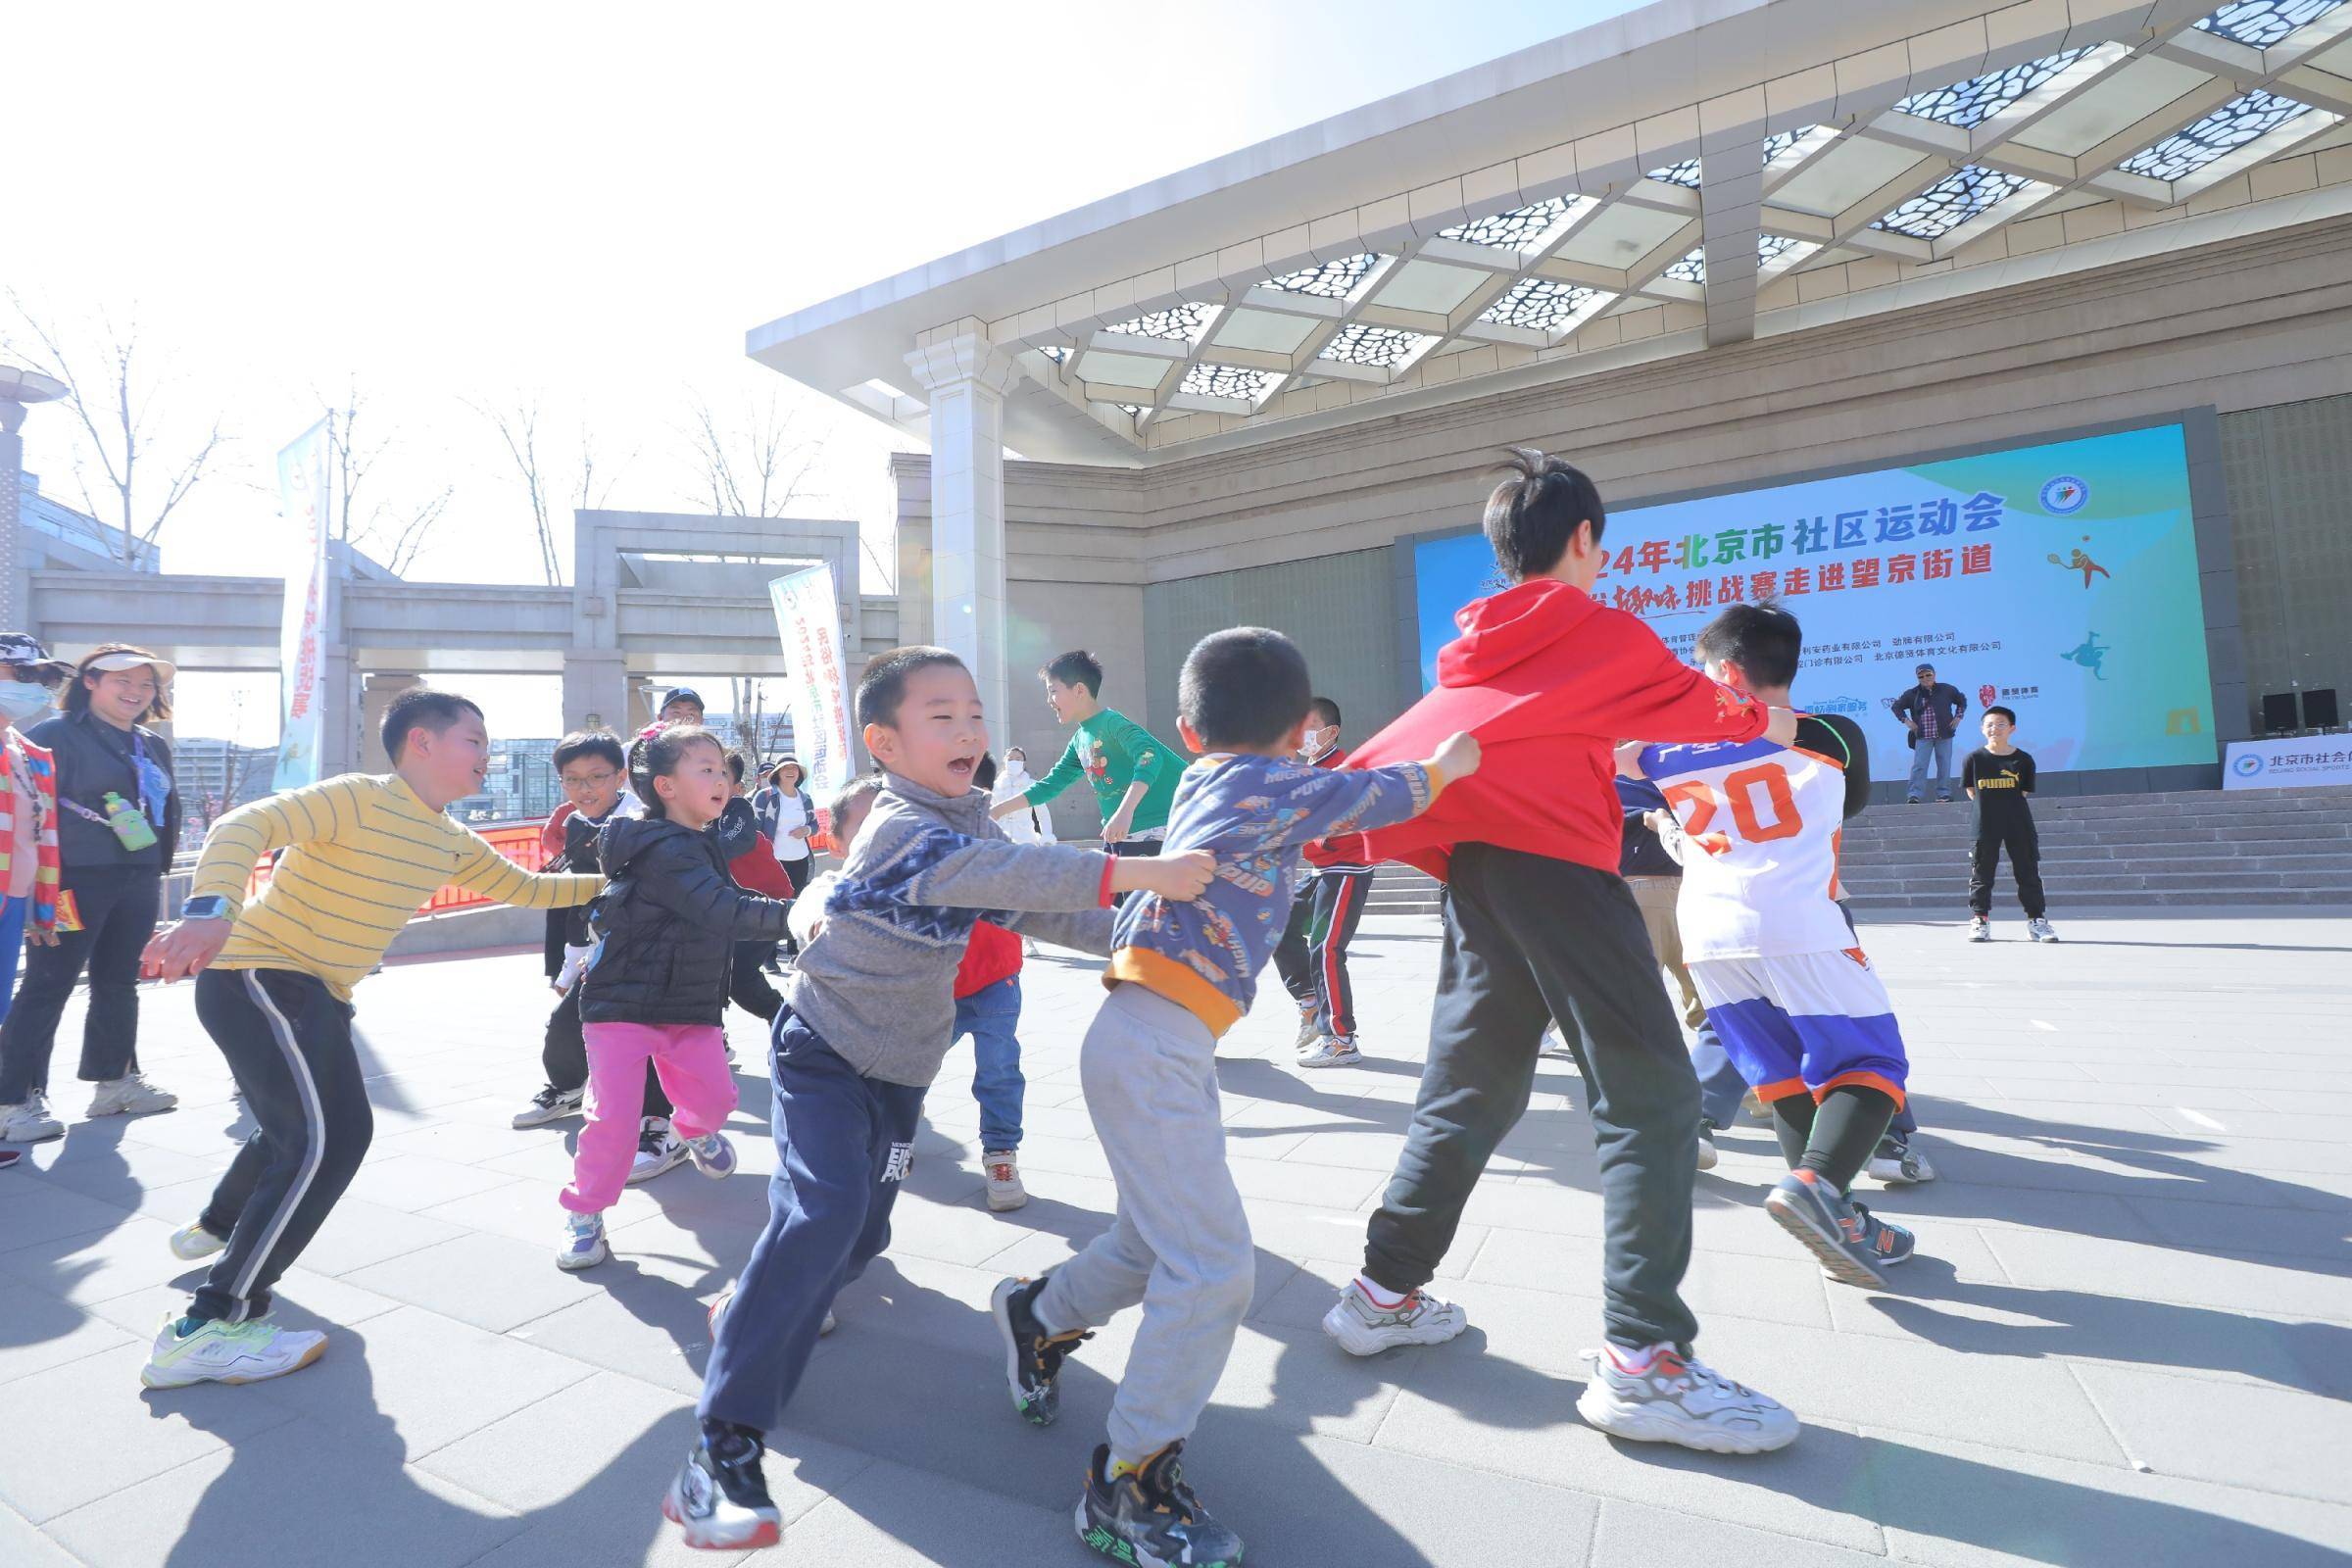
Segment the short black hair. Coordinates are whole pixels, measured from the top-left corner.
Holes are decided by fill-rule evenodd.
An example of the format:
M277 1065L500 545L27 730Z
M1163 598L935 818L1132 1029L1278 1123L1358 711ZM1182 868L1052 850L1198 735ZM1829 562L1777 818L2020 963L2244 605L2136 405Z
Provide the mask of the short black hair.
M856 693L856 710L858 723L895 726L908 679L920 669L937 666L966 667L957 655L944 648L923 645L908 645L890 650L869 659L860 675Z
M1306 662L1295 643L1278 631L1260 627L1236 627L1210 634L1193 648L1182 666L1178 689L1179 713L1205 746L1264 747L1282 741L1306 713L1314 698Z
M1333 699L1323 696L1314 697L1309 706L1309 712L1322 726L1337 727L1342 725L1342 715L1340 707Z
M627 765L626 753L618 737L607 728L593 731L575 731L568 734L558 744L552 756L552 765L559 773L572 762L585 758L594 758L606 761L616 771L624 771Z
M442 734L467 713L486 722L486 717L477 704L457 694L421 687L409 689L396 697L386 711L381 726L381 740L388 758L396 763L401 760L410 733L421 728L435 735Z
M640 737L630 748L628 759L630 781L648 818L666 819L666 808L653 783L657 777L673 775L686 753L694 747L707 744L725 753L724 745L714 733L701 726L673 724Z
M1087 650L1071 650L1056 656L1043 666L1040 673L1066 686L1083 686L1091 696L1099 698L1103 680L1103 668L1099 659Z
M1984 714L1999 714L2014 727L2018 723L2016 712L2005 705L1993 705L1985 707L1983 710Z
M841 853L847 855L850 838L842 832L842 823L846 816L862 813L871 808L874 799L886 785L882 775L877 772L862 775L855 779L834 796L828 810L828 830Z
M1491 492L1484 514L1484 529L1498 565L1514 583L1548 571L1559 563L1581 521L1591 521L1592 541L1597 545L1605 527L1604 508L1596 487L1585 473L1558 458L1531 448L1511 448L1504 465L1511 474Z
M1801 628L1795 616L1776 603L1734 605L1722 611L1698 633L1693 651L1701 663L1736 662L1751 684L1786 688L1795 678L1802 648Z
M729 752L726 759L728 771L732 782L740 786L744 780L746 767L743 756L739 753Z

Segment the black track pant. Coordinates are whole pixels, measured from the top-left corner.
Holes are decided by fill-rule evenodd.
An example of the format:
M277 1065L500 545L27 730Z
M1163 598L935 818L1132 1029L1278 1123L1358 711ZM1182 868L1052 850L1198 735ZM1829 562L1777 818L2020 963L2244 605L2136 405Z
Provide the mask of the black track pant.
M2038 846L2035 828L2029 822L2018 827L1982 829L1971 849L1969 906L1974 914L1984 916L1990 912L1993 884L2003 848L2007 849L2020 903L2028 919L2043 917L2046 907L2044 891L2038 867Z
M1369 869L1357 871L1319 871L1296 897L1289 923L1273 956L1287 991L1302 1009L1313 1006L1321 1033L1350 1039L1357 1033L1351 982L1348 965L1348 949L1359 925L1375 874Z
M196 1318L240 1321L269 1313L271 1288L302 1252L343 1194L372 1140L372 1115L352 1037L353 1008L313 976L289 971L210 969L197 978L197 1016L225 1058L258 1129L241 1148L200 1217L205 1228L229 1240L189 1310Z

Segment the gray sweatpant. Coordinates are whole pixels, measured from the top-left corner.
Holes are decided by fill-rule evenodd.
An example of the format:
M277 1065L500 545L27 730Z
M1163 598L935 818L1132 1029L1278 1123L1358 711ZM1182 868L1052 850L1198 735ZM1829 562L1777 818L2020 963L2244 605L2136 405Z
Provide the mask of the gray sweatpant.
M1088 1109L1116 1180L1119 1206L1113 1226L1052 1274L1034 1308L1044 1327L1056 1334L1097 1327L1140 1300L1146 1311L1107 1423L1112 1458L1134 1463L1190 1434L1223 1372L1235 1333L1250 1305L1254 1276L1253 1251L1241 1198L1226 1163L1214 1060L1214 1036L1191 1011L1130 982L1109 993L1084 1040L1079 1066Z

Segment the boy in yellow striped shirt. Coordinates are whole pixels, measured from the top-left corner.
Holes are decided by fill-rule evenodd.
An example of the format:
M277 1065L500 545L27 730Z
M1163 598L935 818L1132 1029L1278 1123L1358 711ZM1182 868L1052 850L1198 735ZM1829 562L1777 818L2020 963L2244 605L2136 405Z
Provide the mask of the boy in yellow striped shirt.
M487 769L488 736L480 708L457 695L418 689L400 696L385 714L382 735L394 771L387 776L346 775L239 808L212 829L179 920L154 937L143 959L146 973L170 982L195 973L198 1016L228 1063L260 1130L244 1145L201 1216L171 1239L180 1258L221 1254L185 1314L165 1319L141 1381L151 1388L260 1381L306 1367L324 1349L324 1335L284 1329L269 1321L271 1286L295 1261L348 1186L372 1137L372 1117L351 1037L352 992L434 890L452 882L497 902L541 909L584 905L602 888L600 876L527 873L445 813L446 806L478 792ZM248 904L245 893L255 863L276 850L285 851L265 888Z

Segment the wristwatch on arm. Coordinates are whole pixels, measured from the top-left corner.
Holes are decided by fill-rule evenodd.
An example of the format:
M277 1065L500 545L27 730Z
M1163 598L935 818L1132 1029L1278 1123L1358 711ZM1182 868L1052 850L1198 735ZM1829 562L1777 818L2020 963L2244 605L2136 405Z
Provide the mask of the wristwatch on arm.
M212 895L189 898L183 902L179 916L181 920L225 919L232 916L228 902L223 896Z

